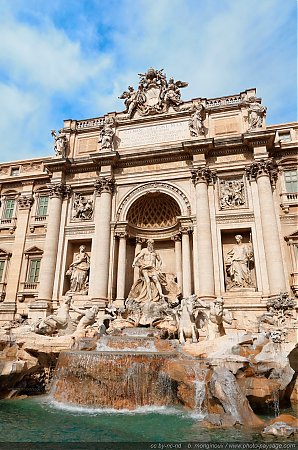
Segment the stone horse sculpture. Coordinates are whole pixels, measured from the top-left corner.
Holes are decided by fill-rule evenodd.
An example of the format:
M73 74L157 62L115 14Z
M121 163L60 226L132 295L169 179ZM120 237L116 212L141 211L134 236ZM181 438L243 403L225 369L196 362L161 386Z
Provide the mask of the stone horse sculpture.
M193 312L193 305L195 298L196 300L196 295L191 295L190 297L181 299L181 304L179 310L179 314L177 318L178 326L178 336L180 344L185 344L187 338L191 338L193 343L198 342L198 332L196 327L195 320Z

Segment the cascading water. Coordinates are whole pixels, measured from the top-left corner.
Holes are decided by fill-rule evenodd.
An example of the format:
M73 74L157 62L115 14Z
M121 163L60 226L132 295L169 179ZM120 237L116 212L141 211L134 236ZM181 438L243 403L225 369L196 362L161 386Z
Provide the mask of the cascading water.
M278 417L280 414L280 406L279 393L279 389L277 389L273 391L273 408L275 417Z
M207 370L196 365L194 367L195 378L194 382L195 390L195 411L198 415L202 416L207 412L204 412L203 405L206 398L206 380Z
M97 351L87 352L70 351L60 355L53 382L52 395L54 399L64 403L70 403L78 405L96 406L120 409L134 409L141 406L153 405L157 406L175 404L175 393L173 393L174 386L166 373L166 364L176 353L166 353L130 351L130 353L119 351L101 352Z

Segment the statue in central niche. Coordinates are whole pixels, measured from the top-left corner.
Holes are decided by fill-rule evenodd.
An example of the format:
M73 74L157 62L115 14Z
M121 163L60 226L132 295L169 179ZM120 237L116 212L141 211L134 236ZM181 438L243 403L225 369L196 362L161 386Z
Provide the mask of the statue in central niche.
M138 292L138 296L137 298L139 301L146 300L154 301L164 297L162 290L162 284L166 284L165 276L162 274L161 269L162 262L159 254L154 249L154 240L147 240L147 248L142 249L139 254L136 255L132 265L134 267L139 267L140 273L140 278L134 287L134 291Z
M166 274L161 271L162 262L159 254L154 250L154 241L150 239L147 242L147 247L142 249L136 256L133 262L133 267L139 267L139 279L133 284L125 304L126 311L129 318L136 326L140 325L144 326L146 325L155 326L157 322L169 315L172 316L174 313L172 308L179 303L179 299L181 295L180 288L174 280L173 274Z

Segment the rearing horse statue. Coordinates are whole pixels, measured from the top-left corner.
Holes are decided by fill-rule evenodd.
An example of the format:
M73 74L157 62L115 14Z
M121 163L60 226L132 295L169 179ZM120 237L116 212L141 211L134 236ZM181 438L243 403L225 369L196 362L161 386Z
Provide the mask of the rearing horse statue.
M193 313L193 303L196 298L196 295L192 295L187 298L183 298L179 309L180 313L179 316L177 313L178 331L178 336L180 344L185 344L187 338L191 338L193 343L198 342L198 332L196 327L195 320Z

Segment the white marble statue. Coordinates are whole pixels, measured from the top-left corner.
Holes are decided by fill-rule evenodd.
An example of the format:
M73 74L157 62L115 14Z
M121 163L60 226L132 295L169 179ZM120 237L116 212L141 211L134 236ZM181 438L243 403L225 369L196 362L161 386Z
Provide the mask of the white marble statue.
M244 106L248 107L248 117L249 127L248 131L254 130L262 127L264 118L266 114L267 109L265 106L261 105L257 98L253 96L243 103Z
M66 273L67 276L70 276L70 288L69 292L82 294L86 295L88 292L88 283L90 264L90 258L86 251L86 247L82 244L79 249L79 253L75 254L74 259Z
M63 129L60 129L57 134L55 130L51 130L51 134L54 138L54 149L56 156L66 157L66 153L67 141L66 135L63 131Z
M109 117L107 117L104 122L104 125L100 132L100 136L99 141L101 144L101 148L102 150L111 151L113 148L113 139L115 132L114 126L114 122L113 118Z
M206 117L206 111L202 103L198 103L200 104L195 105L194 109L192 109L193 113L190 120L189 121L189 127L191 136L196 137L205 135L205 130L204 125L203 123Z
M192 342L194 343L198 342L198 331L196 327L195 318L193 313L194 307L194 302L196 298L196 295L189 296L191 297L181 299L181 303L177 309L178 334L179 342L184 345L187 339L187 338L191 338Z
M246 244L242 243L243 237L239 234L235 235L236 245L232 249L227 252L226 264L226 268L227 274L229 278L228 289L237 288L248 288L253 287L253 282L251 276L250 264L253 262L253 253L252 249L251 244Z
M136 256L133 262L133 267L139 267L140 273L140 278L137 282L138 285L142 284L142 286L138 296L138 300L141 301L149 300L150 301L155 301L164 297L162 290L162 284L165 284L166 281L164 276L161 271L161 267L162 263L160 256L154 249L154 241L150 239L147 242L147 247L142 249Z
M132 86L128 86L128 90L123 92L119 98L124 100L124 103L126 108L124 113L127 113L128 118L133 118L134 114L137 113L141 115L148 115L166 112L171 107L178 111L181 104L182 104L180 88L187 87L188 83L177 80L176 82L172 77L167 81L166 75L163 73L163 69L159 70L149 68L147 72L139 74L140 79L138 89L134 89Z
M94 305L90 308L84 309L76 308L72 303L72 309L79 314L79 321L75 330L74 335L84 335L85 332L87 328L91 326L96 322L97 316L99 310L99 306L98 305Z
M222 297L218 297L213 301L208 302L197 298L196 302L196 306L200 306L209 311L202 316L199 313L197 322L199 322L199 327L202 328L206 327L207 331L207 336L205 337L209 340L225 335L224 323L232 324L232 316L230 312L224 308L224 301Z
M43 334L52 336L55 333L61 331L63 334L63 330L65 331L71 323L70 314L69 314L72 297L70 295L66 295L65 298L60 301L60 304L56 312L46 317L33 326L33 330L38 334Z

